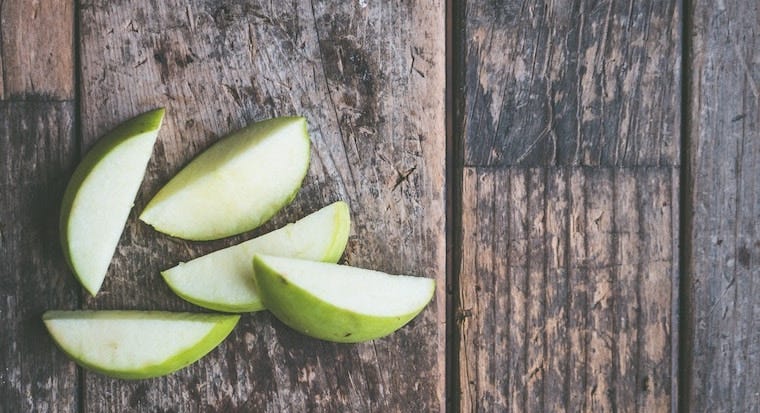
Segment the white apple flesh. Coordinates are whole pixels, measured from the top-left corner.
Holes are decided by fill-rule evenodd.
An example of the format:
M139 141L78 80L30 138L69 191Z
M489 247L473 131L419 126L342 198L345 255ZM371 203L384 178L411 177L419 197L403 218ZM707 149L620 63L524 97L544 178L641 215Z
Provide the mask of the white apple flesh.
M293 200L308 170L310 154L310 142L306 121L301 117L282 117L255 123L220 140L194 159L161 189L148 204L140 216L141 220L163 233L188 240L212 240L234 235L254 229L265 222L284 206Z
M81 366L109 376L130 379L141 379L165 375L180 369L198 360L216 347L233 330L239 319L239 315L203 314L136 311L48 311L43 316L44 323L52 337L61 349Z
M138 116L123 123L99 140L85 156L73 174L65 192L62 203L60 225L61 238L64 254L71 269L87 291L94 296L100 289L144 176L164 114L164 109L158 109Z
M256 255L253 261L256 286L264 305L283 323L304 334L324 340L339 342L361 342L385 336L399 329L420 313L433 297L435 286L434 279L400 275L392 275L376 271L341 265L270 256Z
M233 312L247 312L263 310L264 307L254 287L252 261L253 257L256 253L337 263L343 253L347 242L350 230L350 214L346 202L338 201L280 229L242 243L205 255L162 272L163 277L171 289L182 298L197 305L218 311Z

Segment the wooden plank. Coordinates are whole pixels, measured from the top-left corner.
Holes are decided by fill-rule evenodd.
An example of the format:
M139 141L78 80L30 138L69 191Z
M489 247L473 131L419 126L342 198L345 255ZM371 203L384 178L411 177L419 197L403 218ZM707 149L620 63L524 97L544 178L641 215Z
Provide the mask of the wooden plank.
M546 227L545 232L546 264L546 283L554 288L545 288L546 300L546 318L545 327L547 350L544 386L544 411L561 412L567 398L566 377L569 366L568 362L569 346L567 345L569 312L566 306L570 286L568 276L569 252L567 243L563 241L563 234L567 233L567 225L569 221L569 199L565 196L546 198ZM546 194L567 194L567 170L557 169L547 173Z
M60 200L75 158L73 102L0 102L0 194L0 264L0 324L4 330L0 337L0 411L77 412L78 408L77 374L75 364L59 351L45 330L40 317L45 311L53 309L75 309L78 304L78 285L68 270L62 255L57 231Z
M569 215L569 224L564 228L568 233L558 233L567 245L568 284L569 288L567 301L568 361L568 370L566 375L564 392L567 396L565 406L566 411L590 411L586 397L589 386L587 373L588 361L588 339L589 329L588 325L589 297L586 269L584 265L587 261L585 237L587 222L584 204L586 200L585 185L585 177L582 171L572 170L567 175L568 180L566 187L569 193L565 193L570 210Z
M586 251L586 262L578 269L579 273L586 272L588 291L587 335L588 357L586 394L587 408L591 411L614 411L615 382L617 374L613 369L613 355L616 351L616 318L613 312L616 286L612 271L616 268L612 239L614 232L613 221L614 183L612 171L604 169L591 169L587 175L585 186L586 208L584 217L586 228L584 244ZM633 208L632 204L623 208ZM659 305L669 301L659 301Z
M7 0L0 3L0 14L2 21L0 28L0 100L14 99L57 100L73 99L74 92L74 34L74 1L43 0L31 2L22 0Z
M463 49L457 53L464 58L462 117L464 163L468 165L523 165L528 166L557 164L608 165L672 165L679 153L680 103L680 13L675 0L634 2L571 0L540 2L523 2L505 0L492 2L467 2L461 18L460 29L464 32Z
M640 291L639 282L641 270L639 262L639 258L642 254L640 222L640 212L637 206L640 187L635 176L618 174L616 178L614 202L614 248L619 266L615 274L618 294L614 303L616 318L617 348L613 361L613 368L616 373L619 386L614 393L614 399L617 406L635 406L639 389L638 369L640 356L639 335L639 312Z
M694 212L691 221L690 291L693 314L689 339L693 349L692 366L687 399L689 411L757 411L760 407L760 336L758 329L760 317L760 208L760 133L757 127L760 117L760 55L757 51L760 44L760 10L756 1L745 0L733 2L696 1L691 7L690 23L691 43L689 86L690 174L694 189L690 196Z
M468 2L456 10L459 19L461 68L462 90L455 95L456 125L462 154L461 211L461 252L456 284L460 286L457 313L459 342L461 405L462 411L659 411L677 408L675 358L677 294L678 180L680 133L680 8L677 1L614 2L581 0L542 2ZM476 290L471 286L490 285L505 287ZM507 182L498 190L487 182ZM491 323L506 323L507 329L496 329ZM486 346L491 342L507 344L497 348ZM482 262L494 262L483 269L476 266ZM487 337L481 332L494 332L499 337Z
M527 307L526 334L525 343L527 375L525 409L532 411L544 411L544 385L546 348L551 344L546 341L545 327L546 315L546 302L545 297L546 287L545 234L546 230L545 221L546 206L545 171L539 168L527 170L526 184L527 202L526 208L527 212L526 243Z
M114 380L87 373L85 377L85 411L159 410L190 411L442 411L444 404L445 277L444 182L445 164L444 99L444 8L442 2L219 2L162 2L150 5L137 0L115 3L100 1L81 4L83 149L88 148L107 128L132 115L157 106L168 107L168 115L134 210L140 211L147 201L182 165L217 138L249 122L276 115L304 114L309 120L314 152L309 174L295 202L255 234L264 233L339 198L351 204L354 224L345 262L398 273L413 273L438 279L436 299L421 316L394 336L360 345L336 345L309 339L289 330L266 313L246 315L230 338L201 362L168 377L139 382ZM139 223L133 211L101 293L85 302L87 308L142 308L199 311L173 295L159 278L158 271L180 261L249 237L253 234L212 243L192 243L166 237Z
M68 271L61 252L58 233L59 206L66 182L76 160L74 84L73 47L73 2L31 1L8 0L0 3L0 137L0 253L0 324L4 330L0 337L0 411L78 412L79 406L78 378L75 364L56 348L41 322L41 316L46 310L78 308L78 285Z
M505 1L496 3L468 2L460 12L463 91L456 97L463 162L461 191L462 241L457 284L461 287L458 305L461 408L465 411L659 411L677 408L674 333L677 298L677 203L680 132L680 10L676 1L659 2L567 1L532 4ZM508 288L474 291L469 286L490 283ZM484 261L507 262L474 271L475 263ZM486 342L507 342L488 356ZM484 182L508 182L499 193ZM508 332L494 329L491 323L506 323ZM492 216L502 216L506 226L495 225ZM485 337L480 331L494 331L502 337ZM507 383L496 379L506 371ZM472 376L482 379L473 386Z
M509 331L508 336L510 353L515 355L508 364L510 366L508 391L510 395L510 407L519 408L524 405L527 398L527 390L525 386L525 380L528 368L527 363L527 314L528 299L526 266L527 262L527 241L526 230L528 226L527 217L527 199L526 174L516 171L508 176L509 187L503 194L510 194L509 204L515 206L507 216L510 237L501 244L507 246L507 269L511 275L508 280L509 290ZM502 205L495 193L481 198L492 198L495 206ZM490 363L483 366L487 372L491 370ZM484 303L484 307L488 308L488 303ZM474 277L482 273L474 273ZM494 348L494 352L498 353L498 349ZM463 261L467 257L463 254ZM479 313L475 313L476 320ZM483 297L489 298L488 294Z
M676 206L672 168L468 168L464 168L463 201L463 226L459 325L461 333L462 411L664 411L675 402L672 388L675 372L671 369L672 343L673 280L678 271L672 241L675 236L674 218Z

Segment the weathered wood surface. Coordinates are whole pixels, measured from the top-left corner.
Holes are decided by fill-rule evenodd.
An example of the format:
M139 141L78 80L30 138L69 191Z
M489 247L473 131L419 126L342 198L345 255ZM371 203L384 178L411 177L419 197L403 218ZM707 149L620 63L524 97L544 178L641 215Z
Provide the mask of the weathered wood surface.
M758 142L760 61L757 55L760 14L754 1L686 2L687 39L681 39L681 12L677 1L452 2L454 47L454 153L454 241L455 341L444 346L444 170L444 4L439 2L195 2L91 1L69 2L5 0L0 3L0 229L0 411L441 411L448 396L454 411L757 411L760 407L758 312ZM83 372L54 347L39 319L44 310L77 308L201 310L172 296L157 270L290 222L338 198L351 203L355 224L345 261L387 271L419 273L440 280L436 302L417 320L393 337L358 346L334 345L301 337L265 313L245 315L233 336L194 366L164 378L129 382ZM262 229L230 240L197 244L161 236L135 219L146 202L183 164L222 135L253 120L293 112L308 116L315 148L308 180L296 201ZM162 105L169 109L147 177L100 295L88 298L65 267L58 243L58 207L65 184L79 157L109 128L134 114ZM684 348L678 350L678 252L685 263ZM444 351L453 351L450 368L457 393L444 395ZM686 48L686 105L681 106L681 42ZM681 133L686 137L686 181L680 182ZM679 252L679 211L685 212L682 246ZM687 204L677 205L682 186ZM73 38L76 9L79 38ZM75 69L75 43L81 56Z
M747 412L760 410L760 261L760 81L760 7L755 0L730 2L696 1L691 7L691 53L688 64L691 68L689 88L690 160L693 192L689 195L693 210L689 265L692 315L688 340L693 351L691 367L691 384L688 390L689 412Z
M50 308L71 309L78 307L78 285L67 271L58 242L58 205L68 177L76 161L73 50L73 4L48 1L29 2L13 0L0 3L0 153L0 412L78 412L78 379L75 365L54 346L42 325L41 314Z
M136 220L136 215L155 192L190 159L217 138L252 121L278 115L301 114L308 118L313 144L312 164L305 184L294 203L256 233L271 230L340 198L349 202L353 216L353 229L345 261L354 265L437 278L439 287L434 302L409 326L390 337L359 345L337 345L306 338L277 323L267 312L245 315L236 330L221 346L199 362L175 374L153 380L130 382L84 373L84 411L262 411L441 411L444 403L445 307L445 257L444 4L440 2L354 2L328 1L277 3L253 1L193 2L89 1L80 4L80 28L83 152L110 127L134 114L159 106L167 107L167 116L144 183L100 294L84 301L85 308L131 308L200 311L173 295L161 279L158 270L252 235L211 243L194 243L163 236Z
M454 53L464 58L464 72L461 79L464 95L462 119L465 144L462 149L465 164L481 166L540 165L614 165L619 166L672 165L679 153L680 61L680 41L681 19L676 0L634 2L570 0L531 2L503 0L490 2L467 1L454 19L464 30L463 46Z
M0 5L0 15L2 19L0 26L0 99L5 100L13 99L42 100L52 101L61 100L74 100L74 1L41 0L32 2L21 0L5 0ZM64 140L69 141L68 135Z
M462 411L610 411L614 410L667 411L670 407L675 371L671 370L672 342L672 303L677 269L673 241L678 219L674 206L676 174L669 168L512 168L489 170L464 168L463 195L463 248L460 277L460 290Z
M74 102L0 101L0 194L0 264L0 326L0 412L50 411L77 412L78 382L75 365L57 349L45 330L41 320L42 313L50 309L75 309L79 303L78 285L68 271L61 252L57 229L59 203L76 156L73 137Z
M459 408L463 411L666 411L677 406L676 370L678 253L678 174L680 135L680 12L676 1L613 2L562 1L536 4L505 1L496 3L470 2L456 11L463 38L460 43L462 94L455 97L461 154L461 243L458 248L457 312Z

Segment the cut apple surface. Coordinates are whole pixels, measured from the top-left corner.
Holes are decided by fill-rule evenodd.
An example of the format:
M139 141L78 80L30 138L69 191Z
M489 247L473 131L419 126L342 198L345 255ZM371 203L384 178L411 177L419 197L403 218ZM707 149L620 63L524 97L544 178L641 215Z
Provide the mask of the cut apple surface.
M83 286L94 296L99 291L145 173L164 114L164 109L158 109L140 115L125 122L100 139L85 156L73 174L64 195L61 209L60 228L62 245L67 262Z
M197 305L218 311L235 312L261 311L264 307L254 287L252 259L256 253L337 263L343 253L347 242L350 230L350 215L348 205L344 202L338 201L280 229L231 247L220 250L179 265L162 272L162 276L173 291L182 298Z
M203 314L135 311L48 311L43 316L44 323L55 341L63 351L83 367L114 377L132 379L150 378L171 373L196 361L216 347L232 330L239 319L239 315Z
M280 257L266 256L256 254L253 261L256 286L265 307L284 323L300 332L313 337L336 342L360 342L385 336L400 328L420 313L433 297L435 286L434 279L401 275L392 275L376 271L340 265Z
M279 210L293 200L308 170L310 151L310 141L305 119L301 117L282 117L255 123L224 138L199 155L184 168L159 191L142 212L140 219L161 232L177 237L192 240L209 240L222 238L254 229L269 219Z

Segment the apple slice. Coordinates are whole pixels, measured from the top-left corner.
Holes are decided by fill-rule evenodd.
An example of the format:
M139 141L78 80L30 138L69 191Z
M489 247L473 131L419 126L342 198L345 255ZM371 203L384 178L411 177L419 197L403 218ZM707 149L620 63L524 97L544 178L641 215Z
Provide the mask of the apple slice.
M303 117L282 117L255 123L224 138L199 155L184 168L159 191L142 212L140 219L161 232L177 237L192 240L213 240L241 233L256 228L293 200L308 170L310 153L310 142L306 121Z
M175 313L151 311L48 311L43 316L44 323L54 340L64 352L82 366L112 377L135 379L155 377L171 373L196 361L208 353L226 338L238 322L239 315Z
M99 291L145 173L164 115L164 109L157 109L138 116L123 123L99 140L85 156L74 172L69 182L62 201L60 224L61 240L65 257L72 270L83 286L94 296Z
M360 342L385 336L400 328L421 312L434 295L435 283L433 279L412 276L396 275L341 265L262 255L256 254L253 260L254 276L258 291L265 306L281 321L301 333L325 340L339 342Z
M345 248L350 230L350 214L346 202L338 201L280 229L231 247L226 248L178 265L161 273L168 285L177 295L194 304L214 310L230 312L243 312L258 311L264 308L253 284L252 257L257 253L331 262L338 262Z

